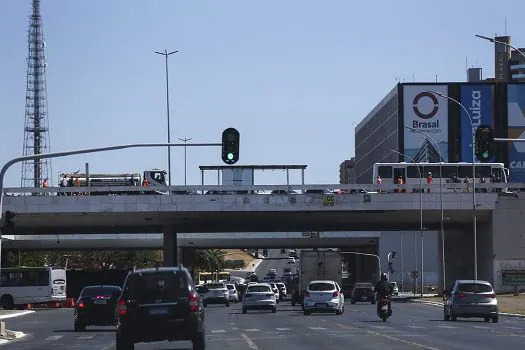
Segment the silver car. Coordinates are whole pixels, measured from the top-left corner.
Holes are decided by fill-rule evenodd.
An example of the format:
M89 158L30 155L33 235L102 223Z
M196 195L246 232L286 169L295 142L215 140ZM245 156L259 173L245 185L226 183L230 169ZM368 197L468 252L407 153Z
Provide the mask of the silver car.
M205 296L203 302L204 307L206 307L210 304L223 304L227 307L230 307L229 292L227 288L224 283L209 283L204 286L204 290Z
M249 284L242 299L242 310L243 314L246 314L248 310L270 310L274 313L276 313L276 297L270 285L266 283Z
M457 280L454 285L451 291L444 291L444 320L447 321L451 320L456 321L457 317L472 318L484 318L485 322L492 320L493 324L498 322L498 305L496 295L492 286L488 281L474 280Z

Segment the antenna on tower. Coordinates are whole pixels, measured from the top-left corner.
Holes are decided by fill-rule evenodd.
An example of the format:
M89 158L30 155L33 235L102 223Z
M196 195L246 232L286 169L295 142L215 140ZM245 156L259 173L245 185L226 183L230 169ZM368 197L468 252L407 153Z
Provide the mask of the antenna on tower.
M50 147L47 102L46 69L46 62L44 50L45 45L43 36L42 25L40 10L40 0L32 0L32 14L29 16L30 20L28 34L28 53L27 64L26 95L24 137L23 156L49 153ZM44 179L48 179L48 184L52 186L52 179L48 176L52 174L50 159L37 159L23 162L22 166L21 187L41 187Z

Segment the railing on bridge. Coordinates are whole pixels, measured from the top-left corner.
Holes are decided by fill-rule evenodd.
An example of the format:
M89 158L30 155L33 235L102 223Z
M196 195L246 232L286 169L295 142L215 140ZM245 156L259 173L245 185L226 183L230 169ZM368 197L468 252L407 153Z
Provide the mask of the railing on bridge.
M423 195L440 194L440 184L423 185L415 184L398 185L394 184L373 185L369 184L316 184L314 185L264 185L242 186L209 185L181 186L163 186L147 187L133 186L59 187L37 188L4 188L4 194L8 196L17 196L38 195L53 196L84 195L118 195L124 193L128 195L154 194L159 195L166 195L157 192L169 193L171 191L172 195L305 195L322 195L326 196L345 195L379 195L386 193L404 194L409 193L419 193L423 188ZM525 189L525 183L476 183L476 193L485 193L489 192L508 193ZM459 183L455 184L442 184L442 194L472 192L472 184Z

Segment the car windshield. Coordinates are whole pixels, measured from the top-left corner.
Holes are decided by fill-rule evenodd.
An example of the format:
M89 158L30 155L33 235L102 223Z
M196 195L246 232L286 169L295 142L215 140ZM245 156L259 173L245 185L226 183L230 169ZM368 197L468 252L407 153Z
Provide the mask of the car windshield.
M121 294L121 290L120 288L116 286L112 287L85 287L81 293L80 297L92 297L101 296L117 298Z
M268 286L249 286L246 292L249 293L263 293L270 292L270 287Z
M285 287L285 284L283 283L277 283L277 285L280 289L281 288Z
M311 291L330 291L335 289L334 284L332 283L328 283L323 282L319 283L313 283L309 285L308 289Z
M459 292L470 293L490 293L492 292L492 288L491 286L486 284L472 283L466 283L458 285L458 290Z
M181 297L186 297L188 293L188 286L183 275L174 271L164 271L166 272L142 273L137 273L130 276L126 284L125 291L126 298L134 299L139 303L151 303L160 301L165 302L172 302Z
M216 284L208 284L205 286L209 289L225 289L225 285L223 284L218 283Z
M230 284L229 284L225 286L227 287L227 289L231 290L235 289L234 285Z

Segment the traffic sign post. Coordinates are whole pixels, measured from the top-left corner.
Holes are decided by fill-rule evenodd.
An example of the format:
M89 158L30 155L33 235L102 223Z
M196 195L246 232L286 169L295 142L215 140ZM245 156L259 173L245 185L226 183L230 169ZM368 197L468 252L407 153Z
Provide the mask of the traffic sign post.
M410 276L412 277L413 281L413 293L415 297L417 292L416 289L416 283L417 279L419 276L419 272L417 271L411 271Z

